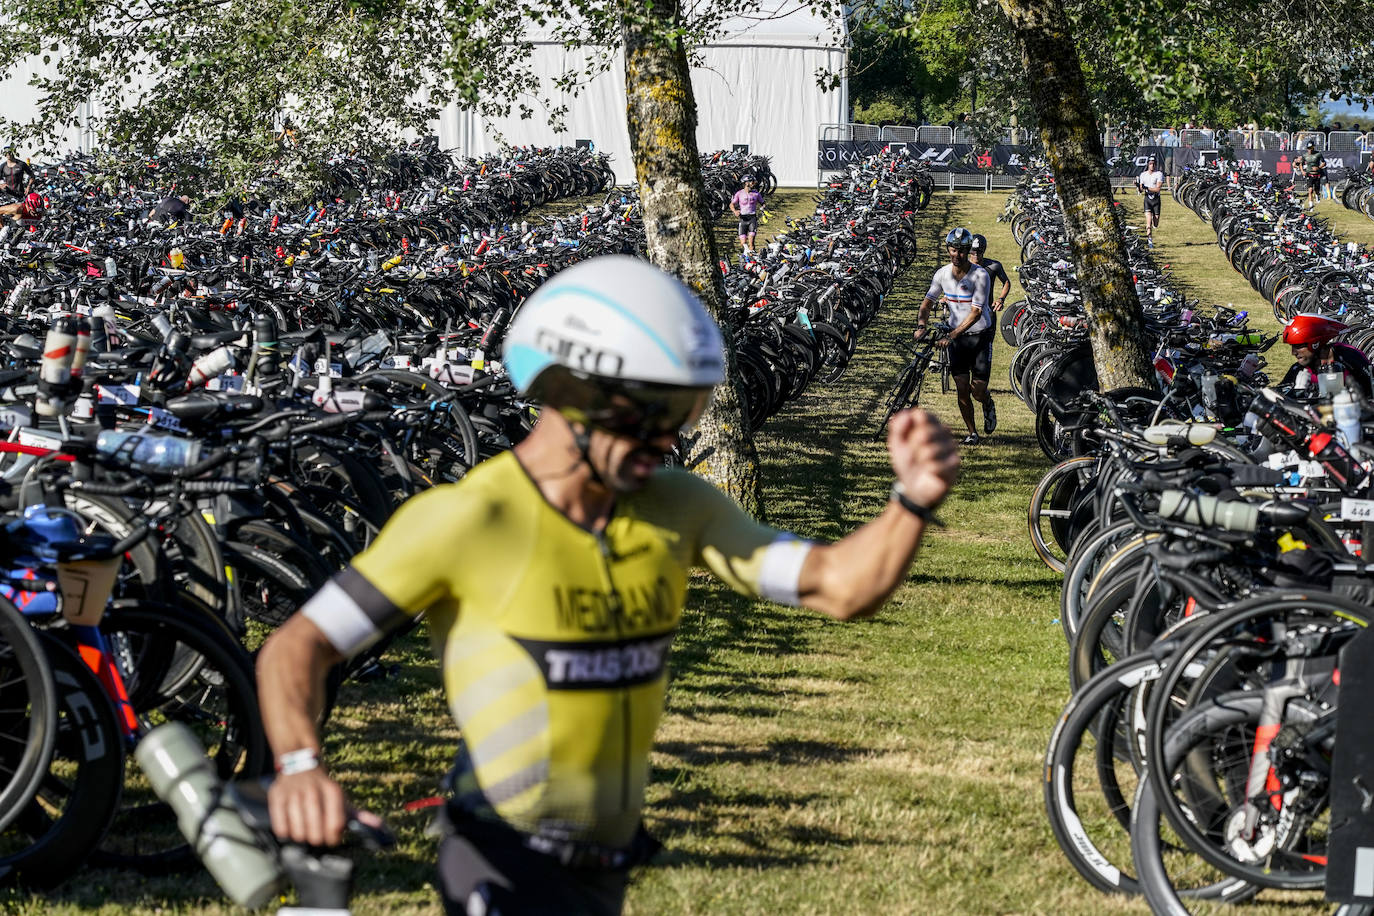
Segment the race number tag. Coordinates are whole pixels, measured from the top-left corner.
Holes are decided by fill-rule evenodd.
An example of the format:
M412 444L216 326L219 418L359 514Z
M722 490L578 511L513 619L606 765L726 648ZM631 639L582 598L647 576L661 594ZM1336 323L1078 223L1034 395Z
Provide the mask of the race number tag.
M21 405L13 404L0 409L0 427L14 428L19 427L27 427L31 425L32 421L31 413L27 407Z
M1343 521L1356 521L1361 522L1374 521L1374 500L1347 498L1341 499L1341 516Z

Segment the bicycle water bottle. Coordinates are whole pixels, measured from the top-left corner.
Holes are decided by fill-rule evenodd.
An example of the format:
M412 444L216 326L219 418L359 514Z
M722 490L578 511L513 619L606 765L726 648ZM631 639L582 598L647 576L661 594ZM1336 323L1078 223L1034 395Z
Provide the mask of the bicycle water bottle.
M117 264L115 260L112 256L106 256L104 263L104 274L107 279L114 279L117 275Z
M198 358L191 366L186 383L187 390L194 388L221 374L234 366L236 361L232 351L228 346L222 346Z
M169 469L184 468L193 464L200 458L201 444L198 440L180 437L165 433L123 430L102 430L96 437L96 451L102 454L123 457L133 465L157 469Z
M1195 495L1181 490L1171 489L1161 493L1159 513L1161 517L1189 523L1239 532L1253 532L1257 529L1259 511L1257 506L1243 501L1223 501L1214 496L1206 495Z
M63 314L53 319L45 340L39 374L38 390L35 396L35 411L42 416L57 416L63 412L65 390L71 378L71 370L76 342L77 324L72 316Z
M92 331L91 322L84 317L77 317L76 322L76 330L72 361L69 372L71 380L76 381L81 378L92 346Z
M1360 406L1348 391L1342 390L1333 397L1333 418L1347 448L1361 441L1362 436L1361 415Z
M179 831L194 845L195 851L224 892L239 905L253 909L266 905L282 890L282 871L273 857L257 845L257 837L236 812L221 805L221 782L202 745L189 728L178 721L158 726L140 739L134 755L156 794L176 812Z
M277 324L271 316L259 316L254 321L255 357L254 356L256 377L265 379L275 377L279 371L277 360Z

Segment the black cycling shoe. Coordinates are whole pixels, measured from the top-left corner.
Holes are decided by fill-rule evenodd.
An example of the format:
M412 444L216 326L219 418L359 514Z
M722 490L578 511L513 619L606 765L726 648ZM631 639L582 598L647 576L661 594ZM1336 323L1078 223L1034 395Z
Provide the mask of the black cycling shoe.
M976 432L968 434L961 442L962 445L977 445L981 443L981 438Z
M996 411L995 404L991 398L983 404L984 430L985 434L990 435L995 431L998 421Z

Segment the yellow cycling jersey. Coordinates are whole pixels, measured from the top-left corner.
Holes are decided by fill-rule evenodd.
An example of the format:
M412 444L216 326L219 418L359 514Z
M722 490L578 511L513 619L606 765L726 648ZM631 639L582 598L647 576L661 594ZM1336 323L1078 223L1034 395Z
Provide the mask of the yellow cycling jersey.
M667 653L681 616L689 568L704 565L738 591L797 604L797 581L809 544L757 523L709 483L684 471L663 470L636 493L621 496L603 534L581 529L549 504L512 452L480 464L458 483L434 488L404 503L373 543L302 609L342 653L356 652L407 616L427 611L448 702L463 734L457 802L480 815L492 813L527 833L624 847L639 825L652 739L664 707Z

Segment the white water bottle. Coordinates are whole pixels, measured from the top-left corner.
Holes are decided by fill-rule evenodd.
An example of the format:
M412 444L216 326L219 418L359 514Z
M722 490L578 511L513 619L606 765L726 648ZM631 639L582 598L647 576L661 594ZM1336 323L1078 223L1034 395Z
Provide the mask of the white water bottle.
M1334 421L1346 445L1350 446L1362 440L1361 416L1361 410L1359 405L1347 390L1341 390L1333 398L1332 404Z

